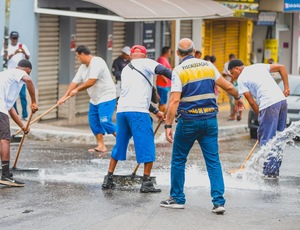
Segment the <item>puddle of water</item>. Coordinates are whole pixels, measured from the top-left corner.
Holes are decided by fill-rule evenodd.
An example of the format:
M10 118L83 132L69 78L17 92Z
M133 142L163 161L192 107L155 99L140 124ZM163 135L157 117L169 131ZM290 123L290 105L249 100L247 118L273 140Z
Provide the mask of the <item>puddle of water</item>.
M293 124L282 132L278 134L264 147L254 153L253 153L246 165L245 170L230 174L223 172L225 185L225 189L252 190L269 190L274 188L274 183L269 186L262 177L262 168L268 152L273 152L273 154L277 154L276 150L280 151L287 145L294 147L295 145L293 137L300 134L300 121ZM88 165L85 165L87 159L79 159L80 161L66 166L65 168L55 169L40 169L38 173L31 176L26 174L26 180L37 180L45 184L49 182L64 182L73 183L94 184L101 185L108 168L109 160L102 158L97 158L95 159L91 159ZM210 185L207 173L204 167L200 167L195 161L192 165L187 165L185 176L185 187L192 188L201 187L210 188ZM152 176L156 176L156 181L158 186L170 186L170 173L169 160L160 159L161 164L160 168L154 168L152 172ZM135 160L129 160L124 163L120 162L118 165L115 173L119 175L127 175L131 174L136 164ZM135 157L135 153L133 145L129 145L127 152L127 157L132 159ZM164 142L165 140L164 133L156 138L156 142ZM279 181L284 184L286 177L291 175L286 175ZM160 158L171 157L167 154L161 154ZM138 170L138 175L142 174L142 167ZM76 165L81 167L76 169ZM163 163L165 160L168 164ZM288 187L283 189L289 189Z

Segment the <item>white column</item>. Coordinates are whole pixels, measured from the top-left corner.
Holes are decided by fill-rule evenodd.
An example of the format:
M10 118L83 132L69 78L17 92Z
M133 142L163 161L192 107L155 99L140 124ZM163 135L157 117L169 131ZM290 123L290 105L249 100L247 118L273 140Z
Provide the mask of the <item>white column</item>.
M4 36L5 20L5 15L6 17L5 10L5 5L6 1L2 0L0 2L0 46L2 49L4 42ZM3 58L0 54L0 71L2 71L3 65ZM1 49L0 51L1 53Z
M293 13L293 17L292 22L293 20L292 31L292 44L291 63L291 70L292 74L299 74L299 59L300 61L299 52L299 38L300 24L299 19L300 21L299 13Z
M180 19L176 19L175 22L176 27L175 30L175 52L176 52L178 43L180 39ZM175 65L176 67L179 63L179 58L177 54L175 53Z
M200 50L201 52L202 46L202 19L196 19L198 20L193 20L192 31L193 35L192 33L192 39L194 43L195 47L196 50Z

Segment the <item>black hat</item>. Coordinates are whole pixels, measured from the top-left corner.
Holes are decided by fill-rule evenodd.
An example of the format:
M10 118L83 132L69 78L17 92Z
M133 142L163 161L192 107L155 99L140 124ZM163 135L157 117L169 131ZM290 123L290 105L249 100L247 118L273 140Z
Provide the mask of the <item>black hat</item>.
M25 59L23 59L19 61L18 66L20 67L32 69L32 65L31 62Z
M19 37L19 33L17 31L13 31L10 33L10 37L13 38L18 38Z
M235 60L231 60L228 65L228 70L230 70L236 67L244 66L244 64L241 60L237 59L233 59Z

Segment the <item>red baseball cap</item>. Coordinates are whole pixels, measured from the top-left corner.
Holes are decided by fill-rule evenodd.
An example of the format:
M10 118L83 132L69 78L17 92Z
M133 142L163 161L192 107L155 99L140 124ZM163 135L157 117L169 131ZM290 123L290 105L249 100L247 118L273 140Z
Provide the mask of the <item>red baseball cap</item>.
M141 53L146 54L147 54L147 51L145 47L141 45L135 45L131 48L130 52L131 54L135 52L136 49L139 49Z

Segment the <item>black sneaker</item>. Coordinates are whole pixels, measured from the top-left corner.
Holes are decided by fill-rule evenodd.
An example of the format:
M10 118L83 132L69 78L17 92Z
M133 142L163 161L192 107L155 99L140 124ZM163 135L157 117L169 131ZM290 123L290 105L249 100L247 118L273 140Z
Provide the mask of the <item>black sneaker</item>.
M142 193L157 193L161 192L161 189L159 189L155 188L153 183L150 179L150 181L143 181L141 186L140 191Z
M171 197L168 199L160 202L160 206L162 207L176 209L184 209L185 207L185 205L183 204L179 204Z
M112 174L111 176L106 175L104 178L104 180L102 184L102 189L111 189L115 187L115 183L113 182L113 178Z
M214 206L212 210L213 213L219 214L223 214L225 211L224 205L214 205Z
M12 174L8 175L2 175L1 177L0 184L9 185L9 186L18 187L23 187L25 184L22 182L15 180L12 176Z

